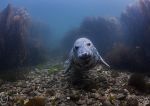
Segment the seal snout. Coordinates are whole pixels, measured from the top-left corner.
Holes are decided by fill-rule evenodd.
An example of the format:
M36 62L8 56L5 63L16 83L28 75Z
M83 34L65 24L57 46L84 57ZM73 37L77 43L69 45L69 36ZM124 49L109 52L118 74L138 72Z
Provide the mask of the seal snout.
M83 60L89 59L91 56L90 54L86 53L81 53L83 54L79 55L79 58Z

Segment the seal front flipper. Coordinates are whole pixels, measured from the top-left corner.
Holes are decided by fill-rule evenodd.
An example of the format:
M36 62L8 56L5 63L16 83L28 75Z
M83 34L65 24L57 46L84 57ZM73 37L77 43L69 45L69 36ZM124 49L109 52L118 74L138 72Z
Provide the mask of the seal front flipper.
M98 59L99 57L98 62L101 63L102 63L106 66L110 68L109 64L105 62L105 60L101 57L99 53L97 51Z
M68 73L71 69L72 65L72 56L73 50L71 49L68 59L66 60L64 66L65 68L64 73Z
M69 60L70 59L66 60L64 65L65 69L64 72L65 74L68 73L71 68L71 64Z
M103 58L100 56L100 61L105 65L110 68L109 64L105 62Z

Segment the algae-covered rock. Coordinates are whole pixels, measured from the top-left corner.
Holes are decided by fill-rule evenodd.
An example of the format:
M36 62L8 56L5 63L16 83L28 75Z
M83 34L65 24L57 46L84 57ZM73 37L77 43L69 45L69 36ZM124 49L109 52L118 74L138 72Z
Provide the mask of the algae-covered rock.
M48 73L51 74L57 72L61 70L63 70L63 66L59 64L55 65L54 65L50 67L49 66Z
M144 75L138 74L135 74L131 75L129 80L128 83L129 85L135 87L135 89L141 90L144 91L147 89L146 83L146 79Z
M38 96L40 97L34 97L27 102L24 106L45 106L45 99L46 98L42 97Z
M127 102L126 106L139 106L138 100L135 98L130 97L127 101Z

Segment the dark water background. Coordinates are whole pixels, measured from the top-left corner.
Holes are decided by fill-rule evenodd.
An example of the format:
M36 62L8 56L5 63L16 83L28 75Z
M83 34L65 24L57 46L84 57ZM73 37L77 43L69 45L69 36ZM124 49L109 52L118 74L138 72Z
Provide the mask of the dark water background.
M34 20L38 20L48 24L51 28L53 33L54 39L53 41L57 44L60 39L65 35L65 32L67 32L75 27L78 27L83 19L88 16L104 16L102 17L116 16L118 17L121 13L121 12L125 10L126 6L135 1L136 0L0 0L0 8L1 10L7 6L8 4L9 3L14 4L13 5L18 7L22 7L26 8Z

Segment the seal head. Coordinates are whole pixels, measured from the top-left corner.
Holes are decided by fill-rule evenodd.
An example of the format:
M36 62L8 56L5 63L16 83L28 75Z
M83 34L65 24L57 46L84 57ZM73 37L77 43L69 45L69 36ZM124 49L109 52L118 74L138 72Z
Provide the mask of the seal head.
M73 47L73 58L74 62L78 62L77 63L85 65L86 64L91 61L94 55L93 52L93 44L89 39L85 38L81 38L77 40L76 40Z

